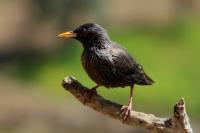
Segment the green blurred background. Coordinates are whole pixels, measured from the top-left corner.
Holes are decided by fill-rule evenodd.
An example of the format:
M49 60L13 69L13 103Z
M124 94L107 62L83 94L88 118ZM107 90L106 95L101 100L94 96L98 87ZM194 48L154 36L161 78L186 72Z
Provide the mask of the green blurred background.
M51 0L1 0L0 3L0 106L0 133L58 133L103 132L133 132L144 133L145 131L124 125L119 122L106 117L82 105L61 87L61 82L64 77L71 75L75 77L86 86L91 87L95 85L87 75L81 65L80 56L83 49L79 42L72 40L64 40L57 38L57 34L64 31L71 30L80 25L87 22L95 22L107 29L109 34L113 40L119 43L129 51L145 69L145 70L155 81L154 86L136 86L133 103L135 110L154 114L161 117L169 117L173 112L173 106L181 97L185 97L187 109L194 131L199 132L200 117L199 114L200 110L199 93L200 85L197 83L200 82L200 19L200 0L167 0L163 1L157 0L94 0L61 0L57 1ZM97 91L106 98L121 104L126 104L129 96L129 89L112 89L108 90L102 87Z

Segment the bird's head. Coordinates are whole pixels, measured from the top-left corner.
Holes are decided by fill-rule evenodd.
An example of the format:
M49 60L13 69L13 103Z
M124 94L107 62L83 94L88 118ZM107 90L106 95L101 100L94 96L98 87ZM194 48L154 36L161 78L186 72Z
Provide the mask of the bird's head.
M97 45L104 45L104 43L108 43L110 40L108 35L105 29L98 25L93 23L86 23L88 24L84 24L76 28L75 30L62 33L58 35L58 37L65 38L74 38L78 40L82 43L84 47L91 47Z

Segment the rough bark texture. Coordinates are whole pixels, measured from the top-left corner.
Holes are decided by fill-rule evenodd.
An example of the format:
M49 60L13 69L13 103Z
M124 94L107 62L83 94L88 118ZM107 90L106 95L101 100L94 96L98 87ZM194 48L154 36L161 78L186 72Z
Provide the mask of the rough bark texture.
M131 110L130 117L124 123L133 127L139 127L147 130L154 133L193 133L192 129L189 122L189 119L186 113L185 103L183 98L181 98L181 99L174 107L174 113L172 117L170 118L161 118L157 117L152 114L148 114L140 112L132 111ZM94 93L91 98L92 99L84 104L85 105L103 114L115 119L122 121L122 119L119 114L122 107L123 106L105 99L101 96L96 93ZM76 78L70 77L66 77L63 81L62 86L78 99L81 103L85 103L84 102L85 95L88 90L88 88L84 86L75 79Z

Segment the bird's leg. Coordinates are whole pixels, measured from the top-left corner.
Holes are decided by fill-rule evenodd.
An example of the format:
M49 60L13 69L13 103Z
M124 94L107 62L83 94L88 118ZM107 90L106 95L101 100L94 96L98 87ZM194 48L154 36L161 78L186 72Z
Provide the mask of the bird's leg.
M98 85L94 86L96 87L91 88L91 89L86 91L84 95L85 99L84 97L84 103L85 105L87 101L90 101L93 94L96 94L96 89L100 86Z
M124 106L121 108L121 112L120 117L122 117L124 123L128 118L129 116L130 118L130 112L132 108L132 102L133 88L134 87L133 84L130 88L130 95L129 99L128 106Z

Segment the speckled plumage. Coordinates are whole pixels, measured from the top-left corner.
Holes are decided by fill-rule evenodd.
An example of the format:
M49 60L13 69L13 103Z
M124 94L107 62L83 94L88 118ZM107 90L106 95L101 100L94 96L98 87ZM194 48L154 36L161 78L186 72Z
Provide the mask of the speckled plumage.
M74 30L75 33L77 33L77 39L83 44L84 50L82 54L81 59L83 66L90 78L98 85L108 87L106 88L113 87L121 87L130 86L135 84L144 85L149 85L153 83L153 80L150 79L144 71L141 65L138 64L130 55L127 51L114 42L111 41L108 35L104 29L98 25L89 23L91 24L86 24L81 26ZM82 34L88 30L90 29L87 28L92 28L88 31L87 35L88 34L86 38L84 37L78 36L78 34ZM99 35L98 36L96 35L94 30L98 30ZM92 33L94 32L94 36Z
M130 94L128 106L124 106L121 110L122 111L120 115L124 122L130 115L130 111L132 107L132 96L134 84L143 85L152 85L153 81L144 71L141 65L140 65L133 59L129 53L118 44L112 41L109 37L105 29L98 25L93 23L89 23L78 27L73 31L63 33L58 35L59 37L70 38L74 38L78 40L82 43L84 49L81 58L82 64L85 70L89 76L97 85L91 89L91 91L86 94L85 100L84 104L92 95L91 94L96 91L99 86L105 86L106 88L110 88L130 86Z

